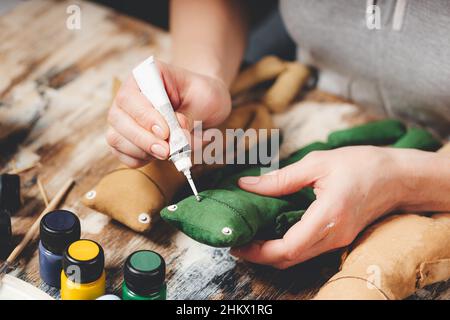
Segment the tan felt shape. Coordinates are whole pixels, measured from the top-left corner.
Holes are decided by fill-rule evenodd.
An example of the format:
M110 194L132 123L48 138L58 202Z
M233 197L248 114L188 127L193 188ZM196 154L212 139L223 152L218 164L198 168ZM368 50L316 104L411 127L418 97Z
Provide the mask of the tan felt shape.
M413 294L417 289L436 282L445 280L450 278L450 213L440 213L429 216L414 214L402 214L388 217L366 230L353 246L353 250L348 254L341 266L341 270L330 279L320 290L314 299L403 299ZM449 154L450 150L449 144L437 152Z
M154 215L158 207L165 206L165 200L162 194L156 185L142 171L125 168L120 168L105 176L94 189L88 192L83 198L83 204L93 209L106 214L136 231L143 232L149 229Z
M283 72L286 68L286 64L282 60L275 56L266 56L256 63L243 71L237 76L235 80L232 84L230 90L231 94L235 95L251 88L258 84L275 78Z
M439 262L450 258L450 247L448 243L450 236L450 214L439 214L429 217L413 214L403 214L390 217L368 229L357 243L341 266L341 270L325 284L314 299L372 299L377 295L386 299L402 299L408 297L424 284L430 284L437 280L444 280L450 277L450 268L444 270ZM361 279L364 285L355 286L355 278ZM424 265L428 271L422 275L420 271Z
M287 69L280 74L271 87L264 96L262 101L272 112L277 113L283 112L290 104L298 94L309 78L310 73L309 68L302 64L295 62L291 63L287 63Z

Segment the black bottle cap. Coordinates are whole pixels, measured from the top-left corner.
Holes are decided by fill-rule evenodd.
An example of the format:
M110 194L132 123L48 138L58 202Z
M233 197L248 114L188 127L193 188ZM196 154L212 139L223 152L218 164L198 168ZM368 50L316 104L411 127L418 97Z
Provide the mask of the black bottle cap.
M12 238L11 221L10 216L7 210L0 209L0 260L4 260L6 257L10 252L12 242Z
M104 271L104 253L102 247L94 241L85 239L76 241L69 245L64 252L63 257L63 269L67 278L73 282L78 283L90 283L99 279Z
M21 204L20 193L20 179L19 175L13 174L2 174L0 177L0 209L5 209L11 214L15 213L19 209Z
M143 296L151 294L160 290L165 281L165 271L166 267L164 259L156 252L148 250L141 250L133 253L126 260L124 267L124 280L128 289L136 294Z
M40 226L40 238L44 248L55 254L62 255L66 247L75 241L80 239L80 234L81 230L79 218L72 212L65 210L55 210L48 213L41 219Z

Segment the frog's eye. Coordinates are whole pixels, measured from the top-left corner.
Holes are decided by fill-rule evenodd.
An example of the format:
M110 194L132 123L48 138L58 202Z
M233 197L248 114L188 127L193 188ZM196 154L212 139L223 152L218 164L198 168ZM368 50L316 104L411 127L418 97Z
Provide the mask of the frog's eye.
M88 192L85 195L86 199L92 200L93 199L96 197L96 191L94 190L92 190Z
M231 235L232 233L232 229L228 227L224 227L222 230L222 233L225 235Z
M138 217L138 221L141 223L146 224L150 223L150 216L146 213L140 213Z
M178 205L173 204L175 205L171 205L167 207L168 210L174 212L172 211L176 211L178 207L176 206Z

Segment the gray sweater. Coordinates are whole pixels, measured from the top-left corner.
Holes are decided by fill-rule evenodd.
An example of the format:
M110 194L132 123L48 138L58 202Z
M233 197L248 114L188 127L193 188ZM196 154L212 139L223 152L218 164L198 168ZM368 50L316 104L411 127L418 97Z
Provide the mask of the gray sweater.
M370 108L376 113L399 118L432 128L443 136L450 136L450 1L446 0L368 0L281 0L280 9L289 33L299 46L299 59L320 69L319 87L350 99L364 107Z

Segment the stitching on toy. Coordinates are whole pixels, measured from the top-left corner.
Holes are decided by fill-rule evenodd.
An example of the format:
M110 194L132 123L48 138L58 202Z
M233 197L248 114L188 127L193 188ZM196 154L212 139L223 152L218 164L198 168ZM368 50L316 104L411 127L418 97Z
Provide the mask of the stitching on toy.
M149 176L143 172L139 170L127 168L118 168L114 170L109 172L108 175L109 175L116 172L121 171L127 170L134 171L138 172L143 175L151 182L155 185L162 196L163 198L164 206L167 206L168 204L166 197L159 185Z
M330 283L335 282L342 279L354 279L361 280L365 282L369 283L375 287L387 300L392 300L383 290L378 287L372 282L364 278L356 276L342 276L328 281L327 281L324 286L325 286Z
M241 212L235 208L224 202L209 196L202 195L204 198L212 200L216 202L225 206L238 215L245 223L249 229L254 235L256 232L249 223L246 219L242 212Z
M183 224L202 230L202 231L211 235L216 235L217 233L218 232L214 232L209 229L206 229L197 225L187 222L184 222Z

